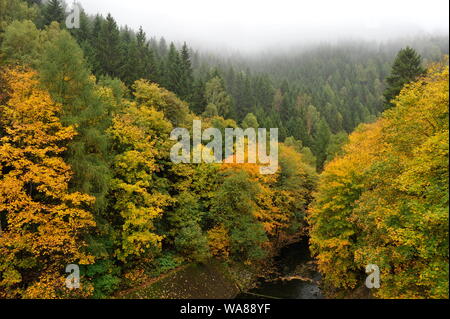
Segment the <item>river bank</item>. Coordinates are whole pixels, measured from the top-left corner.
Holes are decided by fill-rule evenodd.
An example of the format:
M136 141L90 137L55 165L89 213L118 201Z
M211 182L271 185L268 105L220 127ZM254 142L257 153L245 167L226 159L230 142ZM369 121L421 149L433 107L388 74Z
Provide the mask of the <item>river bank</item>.
M319 299L323 297L320 287L321 276L317 271L308 249L308 242L306 237L299 242L287 246L281 249L279 255L273 259L273 270L263 275L260 270L248 265L236 264L227 264L216 260L212 260L204 264L190 264L176 269L155 280L141 286L119 294L119 298L134 299L228 299L237 298L241 299L252 298L280 298L303 299Z

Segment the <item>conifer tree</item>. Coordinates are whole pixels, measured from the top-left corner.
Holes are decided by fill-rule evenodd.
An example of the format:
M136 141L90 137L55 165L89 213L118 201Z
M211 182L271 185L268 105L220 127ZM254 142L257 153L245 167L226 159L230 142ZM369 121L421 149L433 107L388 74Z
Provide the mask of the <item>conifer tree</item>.
M65 13L64 8L60 0L49 0L47 4L44 6L43 13L43 24L46 25L50 25L53 21L57 22L61 24L64 22L65 18Z
M182 92L182 86L183 70L180 56L178 51L173 43L171 43L170 46L165 65L164 76L164 87L170 91L171 91L178 95Z
M409 47L405 47L407 48L400 50L396 57L394 62L392 68L390 76L386 79L387 85L384 95L385 101L384 100L385 108L389 108L393 106L392 101L400 92L404 85L413 81L417 79L419 76L424 74L424 69L421 64L422 60L421 56L413 49Z
M181 66L182 70L181 71L182 75L180 83L180 98L186 101L190 101L192 97L193 76L192 72L192 68L190 56L188 47L185 42L181 51Z
M108 75L114 77L120 76L119 70L120 62L120 33L116 22L112 16L108 14L107 18L101 25L95 45L96 53L96 58L99 62L97 73L104 75Z

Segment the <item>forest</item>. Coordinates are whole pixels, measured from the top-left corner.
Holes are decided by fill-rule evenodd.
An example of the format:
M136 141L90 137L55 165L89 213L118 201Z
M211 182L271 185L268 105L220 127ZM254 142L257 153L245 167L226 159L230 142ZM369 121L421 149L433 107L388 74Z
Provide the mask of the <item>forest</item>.
M449 193L448 36L423 36L380 44L360 41L320 45L285 54L273 54L256 58L220 56L197 50L185 43L169 42L119 24L112 15L103 16L81 11L79 28L67 29L65 4L59 0L0 0L0 298L112 298L119 292L165 274L183 265L217 260L228 265L242 265L261 273L283 247L308 235L311 250L323 279L324 289L350 291L364 285L366 264L379 265L383 284L372 295L376 298L448 298L449 255L448 236ZM258 163L173 163L170 159L172 129L179 127L192 131L193 120L202 120L203 128L279 128L279 166L275 175L260 175ZM80 265L81 289L66 289L66 265Z

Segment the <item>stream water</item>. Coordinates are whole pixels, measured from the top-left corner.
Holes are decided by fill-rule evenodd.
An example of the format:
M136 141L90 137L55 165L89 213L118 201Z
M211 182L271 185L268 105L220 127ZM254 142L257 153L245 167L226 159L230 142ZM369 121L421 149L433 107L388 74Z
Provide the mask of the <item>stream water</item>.
M320 289L319 284L322 276L316 270L309 251L307 238L300 242L284 247L276 259L278 269L280 278L300 277L304 280L298 279L285 280L279 279L272 281L261 280L257 288L249 290L248 293L242 293L235 297L239 299L256 298L272 298L295 299L322 299L324 298Z

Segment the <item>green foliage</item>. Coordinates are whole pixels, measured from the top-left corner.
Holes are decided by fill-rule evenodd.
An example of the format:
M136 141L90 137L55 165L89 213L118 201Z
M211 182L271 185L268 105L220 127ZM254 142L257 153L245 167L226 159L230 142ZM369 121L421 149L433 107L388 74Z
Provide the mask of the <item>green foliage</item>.
M7 63L16 63L20 65L25 65L34 66L36 63L41 53L42 44L41 41L41 33L30 20L18 21L14 21L6 27L0 49L2 55Z
M231 245L231 252L235 259L241 261L254 261L262 259L267 256L267 252L263 250L262 244L267 241L267 236L261 224L255 222L251 215L246 214L238 217L234 220L232 225L229 226L230 239Z
M207 108L209 109L213 107L217 110L217 114L221 116L226 116L230 110L231 104L231 99L225 90L222 79L217 76L214 77L205 84L205 99L207 103Z
M204 261L211 256L209 250L208 241L206 236L203 232L199 224L194 222L190 222L180 229L175 239L174 244L176 248L183 256L187 256L187 260L195 261L199 262Z
M224 224L230 235L232 255L235 259L243 261L260 259L265 255L261 245L268 240L261 224L257 223L253 215L256 208L255 198L259 191L259 185L250 180L249 176L244 170L232 173L226 177L223 183L218 190L213 200L212 211L215 217L217 223Z
M343 147L348 141L348 135L346 132L342 131L331 135L329 143L326 150L327 156L326 162L330 161L335 157L343 154Z
M50 0L44 5L43 12L43 25L49 25L53 22L57 22L60 24L64 23L65 17L65 10L61 1L59 0Z
M47 183L75 201L79 192L87 194L73 206L84 206L76 211L94 219L83 225L58 220L60 227L92 227L92 231L76 233L77 247L70 231L61 233L55 228L45 236L35 237L31 221L48 216L31 207L0 215L0 232L4 233L0 269L0 296L60 296L53 288L62 283L60 271L72 254L83 258L82 274L86 289L78 296L109 297L125 283L136 284L165 273L187 262L203 262L211 258L257 265L263 260L274 255L281 246L297 239L306 233L305 215L310 223L311 246L327 284L343 288L353 288L365 280L364 265L375 262L382 268L382 288L377 293L378 297L438 298L448 296L448 69L442 66L431 68L428 77L399 90L423 73L420 56L409 48L400 51L393 64L391 77L386 76L398 44L376 47L366 44L322 46L287 56L248 60L211 58L193 51L186 43L181 47L147 36L142 28L136 31L118 25L112 16L91 16L81 11L80 29L62 30L64 11L61 1L53 0L44 5L38 1L0 0L0 41L1 63L36 68L38 72L29 74L38 93L9 104L11 91L6 83L19 73L0 72L0 99L2 111L27 113L19 118L0 113L4 125L0 127L0 149L4 149L0 180L4 212L16 208L8 202L26 199L52 206L35 186ZM196 117L203 120L203 128L216 127L223 133L226 127L260 128L279 128L279 169L275 175L259 175L259 164L174 164L169 160L170 132L174 126L189 128ZM34 180L34 169L17 170L20 165L38 164L42 148L31 158L20 144L47 145L53 136L49 132L42 141L36 131L9 142L12 133L23 128L30 106L45 122L34 119L40 126L59 121L75 135L56 150L67 165L59 175L52 161L40 165L52 172ZM413 43L427 60L439 58L446 49L441 38ZM71 252L57 251L48 269L45 248L57 237L60 242L72 242ZM376 120L383 108L383 88L386 77L385 100L396 105ZM30 181L23 185L12 179L14 174ZM23 160L7 162L11 156L23 153ZM22 198L12 193L18 186L26 196ZM316 187L316 169L324 170ZM20 88L27 82L15 79L15 87ZM25 228L19 225L26 219L30 221ZM41 223L37 231L49 226ZM10 236L12 227L18 236ZM57 134L55 141L65 137ZM357 127L364 122L374 123Z
M84 272L83 270L84 275L92 281L94 288L94 292L92 297L96 299L107 298L112 295L112 293L118 289L121 282L121 271L119 267L114 264L112 260L100 260L94 264L86 266Z
M82 51L75 41L67 31L55 29L49 34L49 40L45 45L43 52L38 63L40 79L43 85L47 88L54 99L63 104L63 110L62 119L64 123L77 126L78 136L71 142L66 156L73 169L75 174L70 184L72 189L85 192L96 197L95 208L97 212L105 212L107 204L106 196L108 191L111 175L109 167L108 148L108 140L105 131L111 122L110 109L103 102L97 93Z
M37 14L36 8L29 8L27 4L20 0L0 0L0 44L3 37L3 33L5 29L8 25L14 21L32 20L33 21Z
M248 113L242 122L241 126L243 129L252 128L257 129L259 126L256 116L252 113Z
M156 258L153 264L155 268L153 272L152 271L152 275L157 276L161 274L165 273L182 265L183 264L183 260L175 254L174 253L169 251L170 252L164 252L160 257Z

